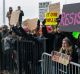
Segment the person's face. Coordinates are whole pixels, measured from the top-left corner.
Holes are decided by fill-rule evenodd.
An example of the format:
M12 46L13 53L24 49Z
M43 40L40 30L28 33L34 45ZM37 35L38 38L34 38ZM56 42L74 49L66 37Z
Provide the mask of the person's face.
M6 31L6 30L3 26L2 31Z
M9 11L12 11L12 8L9 8Z
M16 36L17 35L13 32L12 31L12 36Z
M62 32L58 29L60 28L57 28L57 32L60 33Z
M62 47L63 49L67 49L69 47L69 43L65 40L63 40L62 43Z
M42 31L39 32L40 36L42 36Z
M18 10L21 10L21 8L22 7L18 6Z

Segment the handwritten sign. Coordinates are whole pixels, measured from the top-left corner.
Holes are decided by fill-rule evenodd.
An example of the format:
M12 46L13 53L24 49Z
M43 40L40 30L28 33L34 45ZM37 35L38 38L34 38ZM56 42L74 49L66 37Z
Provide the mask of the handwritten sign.
M56 12L47 12L46 14L45 12L46 24L47 25L57 25L57 21L56 20L57 16L58 16Z
M49 12L57 12L58 16L60 15L60 2L56 3L54 3L49 5Z
M18 23L20 11L15 11L13 12L12 12L10 21L10 25L17 25Z
M30 31L34 30L34 28L35 30L37 26L37 22L38 18L34 18L32 19L28 19L23 22L23 25L27 26Z
M69 64L70 56L56 51L54 51L52 56L52 60L55 61L64 65L68 65Z
M76 31L76 32L80 31L80 3L76 3L74 4L68 4L63 6L63 9L61 19L60 26L61 24L60 28L62 31L66 31L71 32Z

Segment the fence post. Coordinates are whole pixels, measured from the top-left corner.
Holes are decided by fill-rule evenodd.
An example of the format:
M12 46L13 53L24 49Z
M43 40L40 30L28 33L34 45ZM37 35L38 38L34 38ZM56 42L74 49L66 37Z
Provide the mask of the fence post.
M22 74L22 66L21 63L22 65L21 60L21 56L20 58L21 54L21 49L19 49L21 44L21 41L18 40L17 43L17 53L18 65L18 74Z

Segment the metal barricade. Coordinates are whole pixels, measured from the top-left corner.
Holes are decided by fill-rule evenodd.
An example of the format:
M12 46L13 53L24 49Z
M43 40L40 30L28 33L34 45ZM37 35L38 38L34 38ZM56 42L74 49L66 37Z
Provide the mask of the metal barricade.
M80 74L80 65L76 63L72 62L69 63L71 64L67 65L67 66L59 63L51 60L51 54L45 53L43 53L42 56L42 65L41 63L42 69L42 74Z
M41 74L41 63L40 59L41 61L41 56L43 52L44 52L46 48L45 49L45 44L43 40L44 39L37 39L39 40L35 39L37 40L32 41L34 40L24 40L26 41L22 40L17 42L17 49L18 59L17 57L18 61L18 70L19 74Z
M16 41L15 50L14 48L15 52L14 54L12 49L12 53L11 51L7 51L5 55L4 51L1 55L2 57L0 58L4 60L1 60L0 65L0 69L3 73L3 70L5 70L4 74L5 74L6 71L6 73L7 74L7 72L13 74L11 73L16 74L41 74L41 63L40 59L41 61L41 56L44 51L46 51L46 41L45 40L47 39L43 38L37 38L34 40L35 39L28 40L24 39L26 40L22 39L24 40L18 40ZM9 59L8 63L10 66L8 67L12 70L6 69L5 68L7 67L6 62L7 59ZM7 53L9 53L8 57L7 55L6 57ZM13 72L10 72L11 71Z
M4 47L5 47L3 42L4 42L3 40L2 45L2 46L0 50L0 74L17 74L18 72L17 64L17 60L15 59L16 53L16 49L13 49L13 46L12 48L10 43L9 47L11 48L7 48L5 51ZM6 41L9 42L11 41ZM6 44L6 43L5 42L5 44ZM6 47L7 47L7 46L6 45Z

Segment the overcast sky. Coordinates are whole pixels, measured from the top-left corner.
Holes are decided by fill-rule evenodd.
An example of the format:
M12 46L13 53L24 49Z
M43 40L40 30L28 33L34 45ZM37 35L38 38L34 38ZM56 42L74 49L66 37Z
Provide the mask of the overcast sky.
M39 2L51 1L53 3L60 2L61 4L61 8L63 4L75 3L80 2L80 0L4 0L6 1L5 5L6 3L6 14L10 5L11 6L12 6L14 11L15 10L17 9L17 6L21 6L23 11L24 11L24 15L23 19L31 18L35 18L38 17L39 13L38 15L39 11L37 10L39 10L38 5ZM3 0L0 0L0 25L4 24L3 23L2 19L3 17ZM6 19L6 25L7 23L7 17Z

